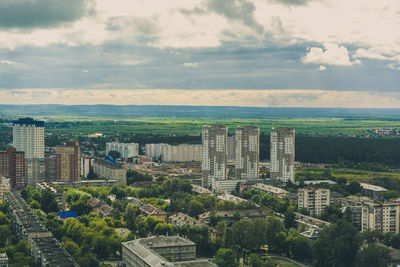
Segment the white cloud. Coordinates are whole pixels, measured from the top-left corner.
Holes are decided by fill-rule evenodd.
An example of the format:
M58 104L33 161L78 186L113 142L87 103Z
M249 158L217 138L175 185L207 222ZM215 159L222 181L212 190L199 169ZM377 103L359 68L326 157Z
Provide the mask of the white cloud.
M341 107L364 108L396 108L400 106L400 93L382 93L376 92L344 91L306 90L198 90L158 89L116 90L101 90L97 89L87 90L53 89L21 89L5 90L0 89L0 104L7 104L11 102L17 104L76 104L74 105L95 104L136 105L183 105L206 106L241 106L264 107Z
M327 69L324 65L320 65L318 69L320 71L325 71Z
M0 64L7 65L18 65L23 63L14 62L16 61L4 60L0 60Z
M400 32L398 28L400 21L400 6L398 0L338 0L310 1L305 5L285 5L281 3L304 3L304 0L267 1L263 0L237 0L227 4L225 0L171 0L167 1L153 0L95 0L95 15L83 17L72 23L51 29L38 29L31 31L0 31L0 47L14 48L26 45L45 46L56 43L61 43L73 46L86 44L97 45L112 40L136 44L139 37L152 37L148 45L163 48L187 48L218 47L225 41L238 41L245 45L248 39L257 39L260 46L264 46L263 38L272 36L279 42L289 44L297 42L334 43L359 46L366 50L374 48L374 59L386 59L400 54ZM363 57L359 51L359 58Z
M185 67L198 67L199 65L199 63L195 62L184 62L182 65Z
M387 64L388 67L393 70L400 70L400 65L393 63L389 63L391 64Z
M317 64L334 65L341 66L350 66L354 64L358 64L362 62L359 60L351 61L346 47L342 46L332 43L324 43L324 49L317 47L309 47L307 55L302 58L302 62L308 64L306 63Z

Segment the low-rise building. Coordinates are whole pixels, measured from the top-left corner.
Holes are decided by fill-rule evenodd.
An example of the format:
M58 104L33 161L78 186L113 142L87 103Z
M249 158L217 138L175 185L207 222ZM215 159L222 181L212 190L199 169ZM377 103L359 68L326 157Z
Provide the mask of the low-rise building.
M265 207L261 207L263 208L253 209L231 210L223 211L219 211L207 212L199 215L199 219L201 222L209 224L211 215L217 216L219 217L223 220L229 223L234 221L239 218L245 218L253 220L258 219L263 219L267 217L268 216L272 215L273 211L272 210Z
M275 196L279 199L281 199L289 193L285 190L281 188L273 186L260 183L258 183L254 185L253 184L251 188L261 192L264 192Z
M245 202L248 200L232 195L233 194L224 193L222 194L217 196L217 198L222 199L220 200L235 202L233 203L237 204L241 202Z
M8 204L8 212L12 222L12 229L18 238L28 240L29 244L31 247L31 256L34 258L36 265L34 266L43 267L55 266L60 267L79 267L79 266L57 240L53 236L40 221L34 212L30 208L23 198L18 193L8 192L4 194L4 199Z
M96 160L93 164L93 172L99 176L99 178L110 180L116 180L117 184L120 185L125 185L127 184L126 175L127 169L123 168L121 164L115 163L109 161L103 160Z
M372 201L362 201L362 219L361 230L364 231L368 229L372 230L376 230L382 233L392 232L399 233L399 228L400 208L399 203L395 202L384 202Z
M167 217L167 213L158 208L153 206L149 204L144 204L139 208L140 212L146 216L152 216L158 219L162 219L162 220L166 221Z
M10 179L5 178L0 176L0 200L4 199L3 198L3 194L7 192L10 192L11 190L11 186Z
M30 208L23 198L19 194L11 192L6 192L3 197L4 201L9 202L8 209L9 216L12 222L12 228L14 232L19 239L25 239L29 241L35 237L51 237L52 235L44 226L34 212Z
M0 253L0 267L8 267L8 257L6 253Z
M192 184L192 191L196 194L212 194L214 193L210 190L208 190L208 189L201 186Z
M380 186L373 185L365 183L360 183L360 185L362 188L362 192L363 196L365 196L375 200L382 200L383 198L382 196L384 192L388 191L388 190Z
M93 211L97 213L103 217L112 217L115 213L115 209L103 201L97 198L92 197L92 198L88 200L88 204L93 210Z
M103 186L107 187L111 187L117 184L117 181L115 180L79 180L77 181L62 181L54 182L50 183L54 186L67 187L77 188L82 187L103 187Z
M299 209L304 208L308 210L310 214L310 215L315 216L320 215L323 210L326 206L330 205L330 191L329 189L319 188L302 188L298 189L298 207Z
M178 236L153 236L146 238L142 238L122 243L122 264L126 267L140 267L144 266L149 267L194 267L198 266L205 267L216 267L216 265L211 263L206 260L196 260L196 244L191 241Z
M179 212L169 217L169 223L170 223L176 226L181 226L185 225L194 226L206 226L206 224L194 218L193 218L186 214Z
M342 211L344 212L347 210L349 210L351 214L352 222L357 228L360 232L361 231L362 217L362 202L366 200L368 200L369 199L365 197L349 196L345 198L342 198L341 201Z
M69 254L63 247L55 238L51 237L39 237L37 238L33 238L30 243L31 249L31 254L35 260L38 267L46 267L50 266L65 267L80 267L73 259Z

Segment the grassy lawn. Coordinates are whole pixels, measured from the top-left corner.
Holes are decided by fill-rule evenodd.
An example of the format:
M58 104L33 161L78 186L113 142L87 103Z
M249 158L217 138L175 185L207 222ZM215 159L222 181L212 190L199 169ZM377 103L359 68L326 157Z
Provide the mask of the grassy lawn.
M331 169L331 173L332 177L339 178L345 178L349 182L353 181L362 182L370 182L374 178L386 178L384 177L393 178L400 178L400 173L394 172L383 172L369 171L353 169ZM307 169L303 170L296 170L296 179L303 180L320 178L321 179L327 179L326 174L327 170L323 169Z
M338 134L364 134L367 130L376 129L400 127L400 121L396 121L352 119L351 120L343 119L273 119L269 118L263 119L235 119L237 118L226 119L204 118L200 117L195 119L191 118L164 118L160 117L152 118L128 119L118 119L104 118L104 119L85 117L61 117L57 116L53 117L45 116L47 117L37 117L37 119L43 119L49 122L70 122L73 124L62 124L58 127L54 129L46 129L46 131L54 133L91 133L95 132L112 133L118 132L120 133L155 134L167 134L186 135L192 133L200 132L203 125L208 124L222 124L227 125L232 133L237 126L253 125L260 127L261 132L268 133L272 127L295 127L297 134L317 134L321 135Z

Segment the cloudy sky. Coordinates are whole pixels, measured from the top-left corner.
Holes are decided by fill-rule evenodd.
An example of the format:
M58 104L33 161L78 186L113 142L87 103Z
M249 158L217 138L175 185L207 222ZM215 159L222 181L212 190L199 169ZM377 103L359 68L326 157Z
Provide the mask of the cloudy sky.
M400 107L400 0L167 0L0 0L0 104L37 104L46 103L73 104L128 104L215 105L293 107Z

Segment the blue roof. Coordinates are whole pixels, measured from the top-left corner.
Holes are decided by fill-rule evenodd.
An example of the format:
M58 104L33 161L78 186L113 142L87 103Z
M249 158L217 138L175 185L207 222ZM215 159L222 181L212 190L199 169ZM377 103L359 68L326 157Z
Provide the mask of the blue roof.
M105 161L107 161L115 164L116 163L115 159L111 156L107 156L105 159Z
M77 216L77 212L75 211L61 211L63 212L59 212L59 216L61 219L72 218L76 218Z
M44 121L37 121L32 118L28 117L24 118L19 118L18 120L14 120L13 123L15 125L33 125L37 127L44 127Z

